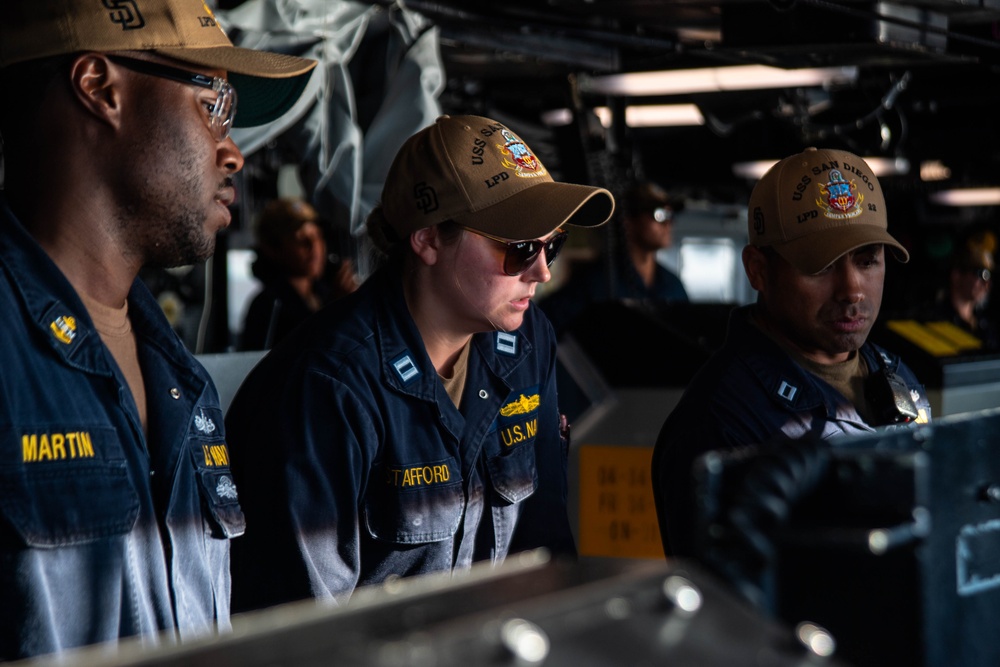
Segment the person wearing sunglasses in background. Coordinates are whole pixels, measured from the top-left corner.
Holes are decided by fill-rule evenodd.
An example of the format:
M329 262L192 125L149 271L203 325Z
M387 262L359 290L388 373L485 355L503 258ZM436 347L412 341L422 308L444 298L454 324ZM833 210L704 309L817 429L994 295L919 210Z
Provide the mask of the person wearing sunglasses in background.
M308 597L343 601L359 586L380 583L388 577L467 569L477 560L500 564L509 553L544 546L555 554L576 554L566 509L567 434L557 408L555 339L550 325L531 300L539 284L550 280L549 266L561 250L570 226L598 226L610 219L615 201L605 189L555 182L531 149L503 124L477 116L444 116L403 143L389 171L380 202L366 224L375 246L386 253L385 264L356 292L325 308L269 353L242 384L226 417L236 479L251 530L233 544L233 609L252 609Z
M358 289L351 257L341 258L329 252L324 222L314 208L302 198L282 197L270 201L263 208L254 225L256 258L252 265L252 273L262 286L252 299L244 317L239 346L240 350L268 350L324 305Z
M982 347L977 351L995 351L1000 349L1000 325L998 321L996 304L990 303L993 273L995 269L996 235L990 230L979 230L963 236L954 252L949 268L946 287L935 301L934 312L926 319L949 321L975 336L981 341Z
M644 181L634 183L626 188L619 202L621 224L613 247L607 249L599 261L573 268L565 285L540 300L539 305L548 317L559 335L572 326L592 303L626 299L664 303L689 301L689 297L680 278L656 259L659 251L671 247L674 218L685 208L685 199L671 195L654 183Z
M315 62L234 47L201 0L147 0L117 3L82 0L6 0L0 28L0 134L3 144L4 188L0 205L0 490L0 663L136 635L145 643L188 638L229 628L229 539L243 532L244 522L228 465L220 401L210 378L173 332L155 300L136 277L143 266L171 267L202 261L213 253L216 234L229 224L234 175L244 163L228 133L233 125L265 124L285 112L299 96Z

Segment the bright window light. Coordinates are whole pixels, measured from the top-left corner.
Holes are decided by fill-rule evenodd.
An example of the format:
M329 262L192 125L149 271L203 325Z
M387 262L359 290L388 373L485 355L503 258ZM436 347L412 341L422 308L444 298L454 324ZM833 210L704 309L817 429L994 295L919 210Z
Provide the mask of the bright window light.
M687 237L681 240L680 249L680 277L692 302L714 302L719 303L734 302L737 297L737 281L742 274L741 250L732 239Z
M235 332L242 331L244 316L251 300L261 289L260 282L253 276L252 265L257 256L253 250L237 249L229 249L227 253L228 317L229 330Z

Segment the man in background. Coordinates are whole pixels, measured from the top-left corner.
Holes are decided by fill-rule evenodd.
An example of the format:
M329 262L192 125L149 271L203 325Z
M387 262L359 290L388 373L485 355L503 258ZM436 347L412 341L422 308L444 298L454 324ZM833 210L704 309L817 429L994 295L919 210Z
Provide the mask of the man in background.
M688 301L688 295L680 278L657 260L658 252L672 245L673 223L676 215L683 211L685 204L684 198L669 195L662 187L650 182L637 182L628 187L620 200L621 212L621 231L616 247L608 248L600 260L589 265L575 267L564 286L540 301L540 305L560 335L593 303L616 300L654 301L663 303Z
M328 302L352 292L358 287L351 258L340 258L336 267L331 262L323 226L317 212L310 204L300 198L278 198L265 205L255 224L257 257L252 268L254 276L260 280L263 289L252 299L245 316L239 346L244 350L263 350L271 348L290 333L293 329Z
M967 235L955 250L949 271L947 288L939 299L933 317L951 322L980 339L984 351L994 351L1000 348L1000 327L989 307L989 302L992 286L992 275L995 269L996 236L992 231L984 230Z

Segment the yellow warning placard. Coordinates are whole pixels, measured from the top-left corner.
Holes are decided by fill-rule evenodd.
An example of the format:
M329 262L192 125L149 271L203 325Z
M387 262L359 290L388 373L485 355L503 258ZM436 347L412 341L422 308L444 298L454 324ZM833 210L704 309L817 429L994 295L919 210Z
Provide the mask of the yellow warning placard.
M653 451L651 447L624 446L581 445L579 451L579 549L582 556L646 558L665 558L658 526L651 482L650 469Z
M927 322L926 327L931 331L940 337L946 340L962 351L971 350L976 350L982 348L982 341L970 333L962 329L951 322L943 321Z
M916 345L931 355L939 357L953 356L962 352L981 348L982 344L980 340L951 323L942 321L938 322L921 323L914 320L893 320L886 323L888 328Z

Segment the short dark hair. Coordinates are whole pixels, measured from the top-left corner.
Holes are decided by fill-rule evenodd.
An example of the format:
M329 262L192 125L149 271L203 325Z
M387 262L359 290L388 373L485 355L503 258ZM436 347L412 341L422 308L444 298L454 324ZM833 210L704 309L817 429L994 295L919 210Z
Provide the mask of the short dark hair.
M656 209L662 207L669 207L675 214L682 212L685 206L685 201L683 197L670 194L660 186L654 183L646 181L639 181L632 184L626 188L620 199L621 209L624 215L631 216L644 213L651 213Z
M376 269L388 264L402 265L410 252L409 235L401 239L385 218L383 209L380 204L370 213L366 221L366 228L367 234L372 243L371 263ZM455 241L464 229L454 221L449 219L436 224L442 237L447 242Z
M766 258L770 260L775 259L783 259L779 253L775 250L773 246L769 245L763 246L755 246Z
M271 200L264 206L255 223L254 230L259 245L274 248L279 248L284 240L294 235L302 225L310 221L318 226L323 227L318 213L313 206L303 199L294 197L283 197Z

